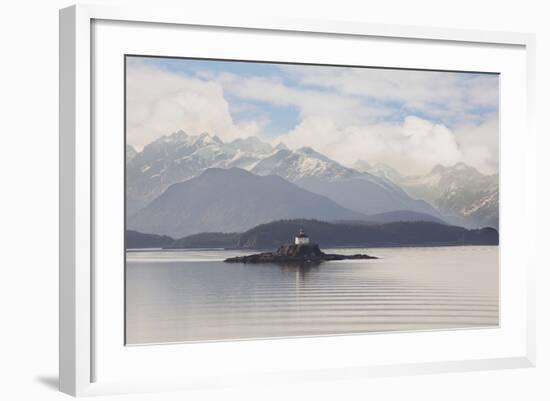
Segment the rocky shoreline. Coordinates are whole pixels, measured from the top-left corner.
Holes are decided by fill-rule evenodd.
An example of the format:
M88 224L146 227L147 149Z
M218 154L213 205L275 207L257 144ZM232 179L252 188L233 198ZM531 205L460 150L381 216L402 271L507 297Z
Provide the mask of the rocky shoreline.
M318 264L327 261L333 261L353 259L377 259L377 257L364 254L345 255L333 254L327 254L321 251L317 244L289 244L281 246L276 252L267 252L243 256L239 256L225 259L224 262L229 263L258 263L297 264Z

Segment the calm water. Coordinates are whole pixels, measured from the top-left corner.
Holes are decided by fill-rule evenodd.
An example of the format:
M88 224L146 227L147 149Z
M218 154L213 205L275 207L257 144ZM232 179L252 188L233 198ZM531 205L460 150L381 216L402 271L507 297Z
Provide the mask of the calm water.
M498 325L499 305L498 247L466 247L347 249L324 250L331 253L369 253L382 259L329 262L314 267L304 268L263 265L228 264L221 262L224 258L252 252L215 250L127 252L126 310L127 344L270 337L318 335L403 330L419 330L493 326Z

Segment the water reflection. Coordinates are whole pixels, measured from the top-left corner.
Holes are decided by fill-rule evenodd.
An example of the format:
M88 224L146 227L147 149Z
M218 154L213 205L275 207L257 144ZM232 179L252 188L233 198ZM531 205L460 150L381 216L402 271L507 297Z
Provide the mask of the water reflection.
M426 248L376 249L379 260L340 261L317 264L228 264L222 262L228 252L214 251L128 254L126 297L127 342L132 344L182 341L356 333L375 331L439 329L498 325L498 247L454 247L450 248Z
M283 264L279 264L275 265L285 274L293 274L297 277L301 277L303 281L304 277L312 272L316 272L320 270L319 269L320 263L287 263Z

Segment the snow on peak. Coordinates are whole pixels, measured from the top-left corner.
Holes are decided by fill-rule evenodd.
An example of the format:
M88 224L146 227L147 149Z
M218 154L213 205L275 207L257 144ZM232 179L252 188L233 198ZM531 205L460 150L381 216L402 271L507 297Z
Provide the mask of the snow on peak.
M204 132L194 138L194 144L197 145L207 146L217 144L215 145L223 144L223 143L218 136L209 134L210 133Z
M292 151L285 147L284 149L276 150L270 155L264 158L257 163L251 171L261 175L275 174L292 181L298 180L302 178L310 177L321 178L330 180L350 176L357 174L354 170L349 169L308 147L301 148L295 151Z
M177 143L182 142L188 139L190 137L189 136L186 132L182 130L178 130L178 131L171 133L173 134L166 135L160 138L163 142L172 143Z
M277 150L289 150L289 148L282 142L280 142L272 149Z
M301 154L308 157L312 157L317 159L322 160L328 163L332 163L337 164L343 168L345 168L344 167L340 165L335 161L309 147L302 147L298 149L297 148L296 153Z
M262 141L258 138L254 136L252 136L245 138L240 138L236 139L229 143L230 146L238 150L243 152L263 154L271 153L274 149L269 144Z

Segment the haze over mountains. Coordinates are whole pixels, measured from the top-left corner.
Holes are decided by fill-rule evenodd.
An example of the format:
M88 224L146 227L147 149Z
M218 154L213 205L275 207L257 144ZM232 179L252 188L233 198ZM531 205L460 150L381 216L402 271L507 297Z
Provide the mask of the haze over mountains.
M426 200L432 204L451 222L473 227L488 226L498 229L499 217L498 213L499 205L499 174L484 175L474 168L463 163L448 167L437 165L428 174L417 176L404 176L390 166L379 164L372 166L365 161L359 161L353 165L357 170L370 173L394 182L402 188L413 197Z
M227 168L236 167L248 170L262 158L272 153L273 149L270 145L262 142L254 136L245 140L239 139L229 143L222 142L217 136L206 133L195 136L188 135L180 130L170 135L164 136L145 146L143 150L127 161L127 212L131 214L149 203L171 185L195 177L208 168ZM127 154L133 152L127 148Z
M327 221L370 221L369 216L380 215L387 221L409 221L431 216L425 220L439 221L471 227L491 226L498 227L498 176L485 176L468 166L436 167L430 174L420 177L404 177L389 167L379 165L373 168L365 162L349 168L308 147L290 151L284 144L273 146L254 137L226 142L212 134L188 135L182 130L155 140L138 152L128 145L126 149L127 181L127 228L147 233L164 234L178 237L208 231L231 232L245 230L270 221L292 218L312 218Z
M234 168L227 169L211 168L194 178L171 186L161 195L129 218L128 228L143 232L181 237L191 234L214 231L229 232L243 231L260 224L282 219L302 218L329 221L338 219L361 220L367 218L362 214L346 209L327 198L307 191L275 175L263 176L256 175L242 169Z
M208 168L227 168L238 167L259 175L277 175L310 191L329 197L343 206L367 214L381 213L396 210L409 210L427 213L439 216L438 212L426 202L414 200L396 185L382 178L345 167L310 148L301 148L293 152L281 144L274 147L254 137L224 143L217 136L204 133L197 136L190 136L181 130L173 134L162 137L148 145L140 152L127 161L127 211L129 215L143 207L159 195L172 184L184 181L198 175ZM127 154L133 155L132 149L128 149Z

